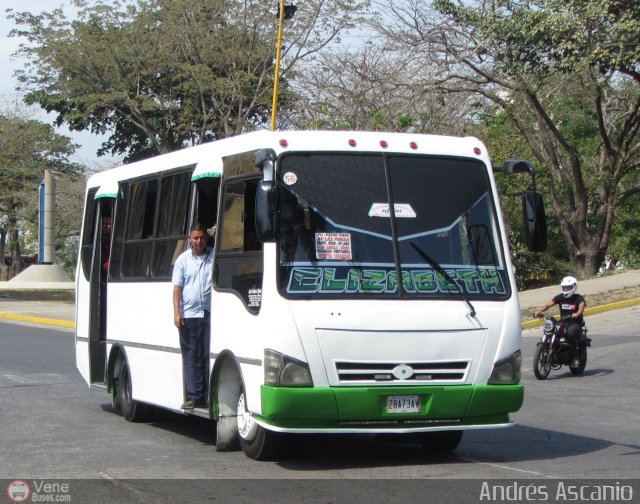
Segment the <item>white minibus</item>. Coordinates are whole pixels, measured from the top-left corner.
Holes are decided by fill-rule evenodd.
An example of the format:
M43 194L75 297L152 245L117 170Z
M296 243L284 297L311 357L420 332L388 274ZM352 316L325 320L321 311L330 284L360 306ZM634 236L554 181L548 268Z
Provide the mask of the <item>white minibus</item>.
M432 450L455 450L465 430L509 426L524 397L520 373L521 322L517 291L493 173L535 172L529 162L514 160L493 168L484 145L478 139L413 134L343 131L258 131L162 155L92 175L87 183L77 275L76 362L87 384L104 388L127 420L142 420L152 406L212 418L217 424L216 450L241 449L253 459L275 458L292 437L307 433L401 435ZM217 224L212 274L209 407L181 411L185 397L179 338L173 319L171 274L176 257L186 249L189 227L198 221L209 229ZM546 244L544 210L535 188L522 193L526 240L532 250L542 250Z

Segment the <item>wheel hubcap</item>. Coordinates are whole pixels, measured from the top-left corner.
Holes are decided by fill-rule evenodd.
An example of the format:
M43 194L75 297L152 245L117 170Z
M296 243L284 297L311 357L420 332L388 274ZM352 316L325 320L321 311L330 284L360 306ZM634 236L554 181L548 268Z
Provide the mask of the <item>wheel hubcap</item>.
M245 396L243 392L239 398L237 412L237 426L240 437L245 440L250 441L255 437L258 428L258 424L253 419L247 410Z

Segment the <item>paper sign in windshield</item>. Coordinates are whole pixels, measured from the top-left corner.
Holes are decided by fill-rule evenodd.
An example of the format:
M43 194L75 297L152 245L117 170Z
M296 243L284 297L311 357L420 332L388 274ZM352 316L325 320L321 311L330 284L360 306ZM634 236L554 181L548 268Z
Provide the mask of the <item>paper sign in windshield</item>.
M395 218L416 218L416 213L410 204L394 203ZM389 203L373 203L368 214L371 217L383 217L387 218L390 217Z
M351 237L350 233L315 233L315 239L316 255L317 259L330 260L351 260L352 256Z

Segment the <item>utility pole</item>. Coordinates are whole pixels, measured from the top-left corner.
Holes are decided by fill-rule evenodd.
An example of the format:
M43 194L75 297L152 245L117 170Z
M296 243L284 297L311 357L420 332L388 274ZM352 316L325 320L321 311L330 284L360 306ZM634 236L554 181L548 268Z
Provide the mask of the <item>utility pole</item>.
M282 50L283 28L284 20L292 19L297 9L296 5L284 5L284 0L279 0L278 13L278 20L277 41L276 54L275 71L271 121L271 131L275 131L276 127L276 120L278 100L280 73L280 63Z
M40 208L39 231L39 244L38 263L43 264L55 264L55 243L54 239L55 233L55 179L47 168L45 170L44 179L40 187Z

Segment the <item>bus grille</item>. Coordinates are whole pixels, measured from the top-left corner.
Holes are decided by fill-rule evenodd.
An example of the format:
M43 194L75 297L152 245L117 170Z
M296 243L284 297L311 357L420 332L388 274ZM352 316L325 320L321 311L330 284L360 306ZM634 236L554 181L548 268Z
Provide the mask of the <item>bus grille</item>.
M408 382L408 383L429 381L464 382L470 365L470 361L463 361L411 362L403 363L357 362L335 361L339 381L343 383L354 383L373 382L377 383Z

